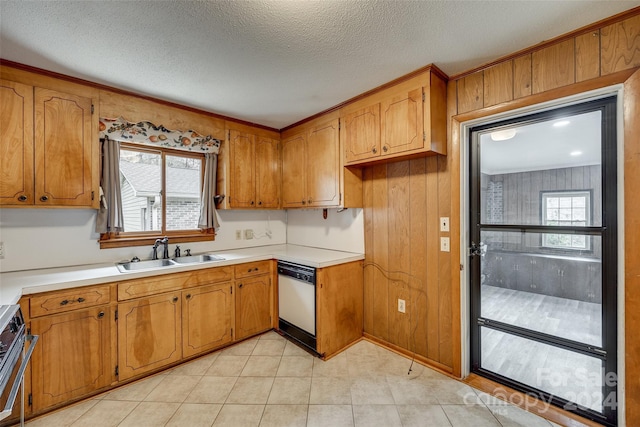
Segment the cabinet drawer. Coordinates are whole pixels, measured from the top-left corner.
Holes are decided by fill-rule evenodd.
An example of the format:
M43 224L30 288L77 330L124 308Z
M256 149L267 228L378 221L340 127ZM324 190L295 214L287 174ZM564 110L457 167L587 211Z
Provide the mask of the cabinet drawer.
M30 316L33 318L46 315L65 312L94 306L109 303L110 299L109 285L86 288L69 289L64 291L41 295L30 298Z
M235 268L235 278L238 279L262 274L271 273L271 268L272 262L273 261L269 260L264 261L249 263L238 265Z
M234 266L228 266L226 267L218 267L204 270L200 270L192 272L188 284L190 287L228 281L233 280Z
M127 300L145 296L153 295L165 292L180 290L188 287L190 277L191 273L179 273L174 274L136 279L124 282L118 284L118 301Z

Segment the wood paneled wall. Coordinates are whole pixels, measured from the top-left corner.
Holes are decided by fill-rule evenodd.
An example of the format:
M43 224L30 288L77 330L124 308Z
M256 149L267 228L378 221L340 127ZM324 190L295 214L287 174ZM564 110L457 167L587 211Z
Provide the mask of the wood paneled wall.
M365 223L365 305L364 326L365 334L417 354L430 363L448 372L453 372L454 338L451 326L454 314L452 310L450 253L439 251L439 216L450 216L450 183L447 158L438 156L367 167L363 172L364 219ZM398 298L406 301L406 313L398 312Z
M475 72L457 78L457 113L459 114L477 110L518 99L625 70L640 67L640 13L626 19L558 41L505 60Z

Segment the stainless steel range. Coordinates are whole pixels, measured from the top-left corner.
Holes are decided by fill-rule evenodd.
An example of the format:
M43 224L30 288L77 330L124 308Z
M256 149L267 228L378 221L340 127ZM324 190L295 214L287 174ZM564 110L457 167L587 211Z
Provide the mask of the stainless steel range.
M17 409L15 405L18 394L21 390L20 417L20 424L24 426L24 373L39 336L27 336L23 317L19 305L1 305L0 310L0 420L15 414ZM31 344L25 351L25 344L28 340Z

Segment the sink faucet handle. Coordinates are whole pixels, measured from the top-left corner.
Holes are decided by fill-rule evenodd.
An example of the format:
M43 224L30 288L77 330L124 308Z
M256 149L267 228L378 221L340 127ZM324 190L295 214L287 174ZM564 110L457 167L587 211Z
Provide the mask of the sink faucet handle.
M181 256L181 253L180 246L177 245L174 252L174 257L176 257L176 258Z
M186 252L186 256L191 256L191 249L187 249L185 250Z

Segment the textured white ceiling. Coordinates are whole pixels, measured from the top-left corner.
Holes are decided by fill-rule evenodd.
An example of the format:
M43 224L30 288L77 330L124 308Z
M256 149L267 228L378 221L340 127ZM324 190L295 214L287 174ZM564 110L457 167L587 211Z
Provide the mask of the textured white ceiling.
M430 63L434 63L450 76L639 5L640 1L607 0L603 1L457 1L453 0L427 1L330 1L8 1L0 0L0 57L14 61L211 111L276 128L281 128Z

